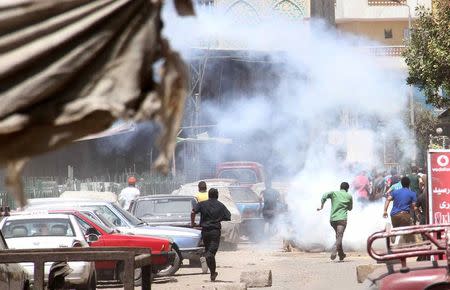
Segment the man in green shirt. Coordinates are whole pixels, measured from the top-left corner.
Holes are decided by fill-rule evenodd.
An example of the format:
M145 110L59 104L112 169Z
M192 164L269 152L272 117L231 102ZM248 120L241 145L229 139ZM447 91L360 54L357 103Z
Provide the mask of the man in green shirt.
M344 233L347 223L347 212L352 210L353 205L353 201L352 196L348 193L349 185L347 182L342 182L340 186L340 190L332 192L325 193L322 197L321 202L321 207L316 209L318 211L322 210L325 203L327 199L331 200L332 207L331 208L330 223L334 230L336 234L336 241L332 249L332 252L330 258L332 260L336 259L337 253L341 262L346 256L343 250L342 241Z

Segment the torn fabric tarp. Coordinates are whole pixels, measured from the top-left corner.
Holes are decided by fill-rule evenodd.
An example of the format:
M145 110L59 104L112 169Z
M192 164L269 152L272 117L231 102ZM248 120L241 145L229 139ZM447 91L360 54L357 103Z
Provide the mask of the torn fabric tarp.
M160 14L162 0L16 0L8 0L6 5L0 5L0 144L0 163L8 165L7 182L22 205L25 201L18 183L23 161L32 156L51 150L87 135L107 129L117 119L141 121L151 119L159 120L166 128L160 141L161 153L156 165L166 171L181 120L187 85L187 70L179 55L171 50L167 41L160 36L162 25ZM180 15L193 14L192 5L189 0L176 0ZM153 63L163 59L160 83L153 81Z

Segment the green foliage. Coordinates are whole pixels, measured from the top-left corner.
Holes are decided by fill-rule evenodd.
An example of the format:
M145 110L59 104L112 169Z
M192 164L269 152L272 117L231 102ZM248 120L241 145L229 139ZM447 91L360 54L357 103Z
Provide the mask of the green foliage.
M408 84L414 85L422 89L427 97L427 102L439 108L447 108L450 104L450 98L439 92L450 92L450 5L448 0L437 0L434 11L421 7L417 8L418 18L414 23L411 35L411 40L406 49L404 54L406 62L409 68L409 76L407 80Z
M415 126L414 126L417 143L418 146L421 151L425 151L428 147L430 140L430 135L434 135L438 120L434 112L428 109L420 103L415 103L414 109L415 111Z

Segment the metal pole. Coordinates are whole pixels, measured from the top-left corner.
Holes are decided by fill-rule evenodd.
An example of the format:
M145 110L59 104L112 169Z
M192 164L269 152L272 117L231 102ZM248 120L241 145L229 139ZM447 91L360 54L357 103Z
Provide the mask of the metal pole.
M411 127L413 130L414 140L415 138L415 131L414 133L415 125L415 121L414 104L413 91L412 86L409 86L408 93L408 97L410 116L410 123ZM410 44L411 40L412 19L411 11L411 7L410 5L406 3L402 3L401 0L392 0L390 1L395 2L407 7L408 9L408 30L407 43ZM416 152L414 152L414 155L413 160L415 164L416 155Z

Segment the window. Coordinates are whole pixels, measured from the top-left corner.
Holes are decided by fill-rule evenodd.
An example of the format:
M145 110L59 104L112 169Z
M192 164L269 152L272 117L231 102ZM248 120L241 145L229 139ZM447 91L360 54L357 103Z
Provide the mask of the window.
M156 216L168 216L172 214L179 215L190 215L193 207L193 199L163 199L145 200L137 201L134 215L139 218L143 217Z
M256 183L258 182L257 177L255 173L252 169L228 169L220 172L218 178L229 179L235 179L240 182L243 183Z
M393 37L392 29L384 29L384 38L387 39L392 39Z
M249 188L245 187L231 187L229 188L231 196L234 202L242 203L245 202L255 203L259 202L259 199L257 195L254 191Z
M2 231L4 234L5 238L15 238L37 236L62 236L71 237L75 236L72 226L69 219L37 219L29 219L19 220L19 219L8 221L3 225Z

